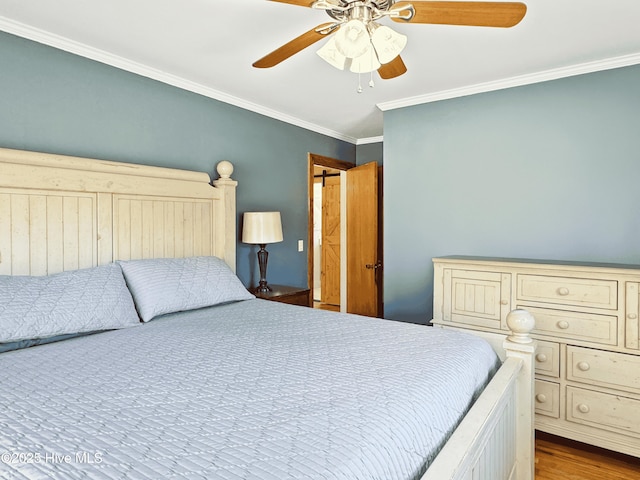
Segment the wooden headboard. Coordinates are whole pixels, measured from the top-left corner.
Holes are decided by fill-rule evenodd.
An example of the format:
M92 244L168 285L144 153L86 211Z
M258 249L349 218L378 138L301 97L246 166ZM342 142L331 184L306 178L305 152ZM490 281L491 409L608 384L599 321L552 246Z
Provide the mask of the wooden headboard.
M224 259L235 272L236 237L235 190L238 183L230 178L233 168L229 162L221 162L218 166L219 179L211 183L207 173L0 148L0 275L43 275L104 264L117 260L205 255L214 255Z

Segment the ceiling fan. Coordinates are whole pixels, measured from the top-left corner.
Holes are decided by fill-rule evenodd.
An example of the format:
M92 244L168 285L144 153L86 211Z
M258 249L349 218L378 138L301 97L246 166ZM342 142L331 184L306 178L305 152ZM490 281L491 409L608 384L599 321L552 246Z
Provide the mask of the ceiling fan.
M390 0L269 0L282 3L324 10L333 19L304 33L252 64L257 68L270 68L317 42L336 33L317 53L327 62L339 69L347 69L357 73L367 73L376 70L383 79L395 78L405 73L407 69L400 55L408 38L377 22L385 17L399 23L408 23L476 26L508 28L518 24L526 14L526 5L518 2L431 1L427 0L402 1Z

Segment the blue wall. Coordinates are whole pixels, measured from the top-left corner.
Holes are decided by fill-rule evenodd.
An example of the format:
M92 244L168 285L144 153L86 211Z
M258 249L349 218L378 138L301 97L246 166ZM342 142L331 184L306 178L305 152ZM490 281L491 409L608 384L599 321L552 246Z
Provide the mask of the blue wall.
M237 194L239 219L242 212L254 210L281 210L285 241L268 247L270 254L268 278L270 282L302 286L307 284L307 254L297 252L297 239L307 239L307 152L355 162L356 146L196 94L8 34L0 32L0 147L30 150L209 172L214 177L216 162L225 159L235 163L234 178L240 182ZM238 243L237 271L243 282L257 281L256 248Z
M384 112L385 317L421 323L431 320L433 279L432 257L454 254L634 263L640 262L640 66L629 67Z
M383 165L383 142L376 142L374 143L362 144L357 146L356 151L356 165L361 165L373 161L377 161L378 165Z

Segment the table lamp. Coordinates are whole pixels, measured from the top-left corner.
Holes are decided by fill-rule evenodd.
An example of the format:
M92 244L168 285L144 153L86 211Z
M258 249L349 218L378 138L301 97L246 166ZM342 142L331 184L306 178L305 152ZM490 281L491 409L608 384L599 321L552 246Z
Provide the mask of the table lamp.
M283 241L281 218L280 212L245 212L243 216L243 222L242 243L257 244L260 248L257 253L260 272L260 280L255 292L267 292L272 290L267 283L266 277L268 254L265 248L266 244L279 242Z

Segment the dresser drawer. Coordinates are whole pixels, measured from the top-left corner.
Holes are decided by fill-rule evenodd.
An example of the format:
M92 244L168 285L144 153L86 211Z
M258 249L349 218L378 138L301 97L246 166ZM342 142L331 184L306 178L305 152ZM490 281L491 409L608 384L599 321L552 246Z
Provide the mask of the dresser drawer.
M535 413L555 418L559 418L560 407L559 396L560 389L559 384L540 380L535 380Z
M552 336L558 338L580 340L609 345L617 345L617 317L612 315L603 315L564 311L526 306L525 308L534 316L536 324L533 333Z
M566 419L571 422L587 425L636 437L640 437L640 400L568 386L567 391L567 408Z
M640 356L582 348L573 346L567 346L567 379L574 381L598 385L605 387L620 389L640 394Z
M538 374L559 378L560 354L559 344L551 342L539 341L538 340L535 358L535 373Z
M583 307L601 308L613 310L617 309L618 282L613 280L577 278L554 276L543 276L523 274L517 274L517 299L523 301L540 302Z

